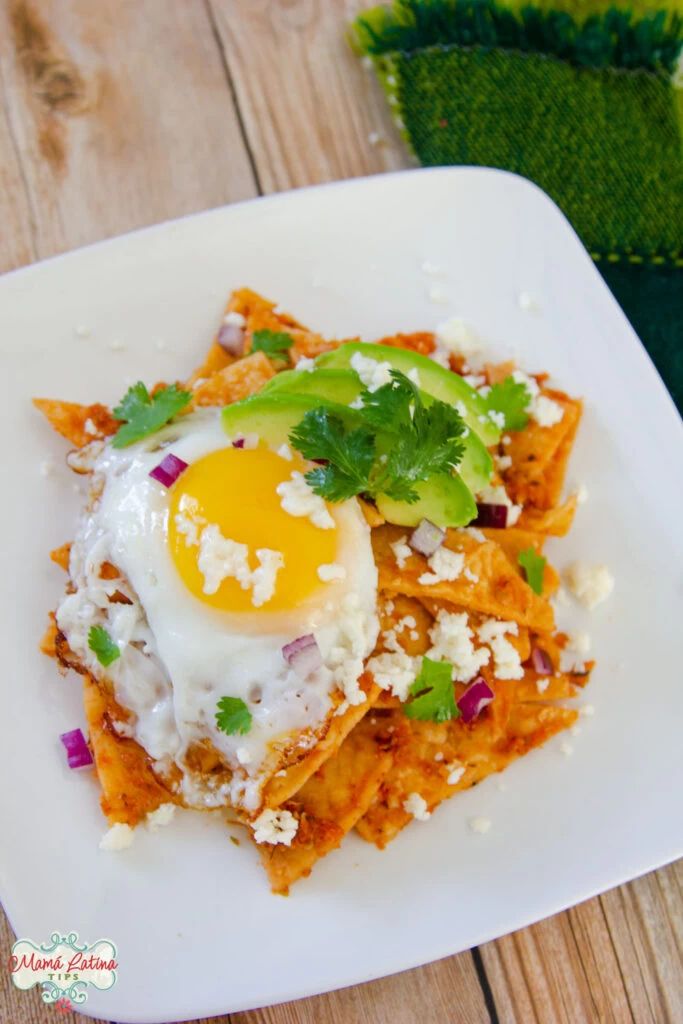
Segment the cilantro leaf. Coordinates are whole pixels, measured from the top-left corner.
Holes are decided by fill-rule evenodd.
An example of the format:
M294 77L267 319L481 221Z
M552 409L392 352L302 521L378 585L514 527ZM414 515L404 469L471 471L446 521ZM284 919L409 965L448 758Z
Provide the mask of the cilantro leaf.
M327 463L308 472L305 477L314 492L328 500L338 502L368 490L370 486L369 476L375 457L375 445L372 432L362 427L348 430L342 420L324 407L308 410L301 422L293 429L289 436L290 443L307 459Z
M546 559L538 554L532 546L520 552L518 556L518 562L524 571L527 582L534 592L540 595L542 593L543 585L544 568L546 563Z
M485 400L488 410L504 414L505 422L504 429L517 431L525 428L528 422L528 417L525 411L529 406L532 396L524 383L516 381L513 376L508 376L501 382L494 384L486 396Z
M95 654L99 662L105 667L107 667L120 657L120 648L114 643L106 629L101 626L92 626L89 631L88 636L88 646Z
M404 706L404 712L410 718L426 721L442 722L459 717L460 713L455 701L454 687L452 679L452 666L445 662L436 662L423 656L420 672L411 686L409 692L414 699Z
M219 729L228 735L238 734L245 735L250 731L252 723L252 716L245 702L240 698L225 696L218 701L217 710L215 714L216 724Z
M419 391L403 373L391 370L392 381L372 392L365 389L361 395L361 408L355 412L360 426L351 429L342 419L323 408L311 410L290 434L290 443L307 459L325 462L324 466L308 472L305 477L315 493L330 501L341 501L362 492L372 496L383 493L397 500L411 503L419 499L414 484L440 473L448 473L459 463L463 453L461 438L465 428L462 419L453 407L436 399L425 407Z
M175 384L161 389L151 397L144 383L138 382L131 386L118 406L113 411L116 418L125 422L113 437L112 444L114 448L124 448L157 431L181 411L191 400L191 393L178 388Z
M285 332L279 332L268 329L262 329L254 332L252 336L251 352L261 351L270 358L277 361L286 361L287 357L287 353L294 343L294 340L291 335Z

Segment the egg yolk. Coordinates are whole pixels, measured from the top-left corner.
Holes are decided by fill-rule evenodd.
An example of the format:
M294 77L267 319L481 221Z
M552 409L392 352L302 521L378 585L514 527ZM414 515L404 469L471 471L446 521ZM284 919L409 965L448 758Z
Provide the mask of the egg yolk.
M320 565L335 562L339 529L322 529L313 525L308 517L295 517L283 510L276 490L279 484L289 480L293 471L305 472L306 467L298 455L290 462L263 445L251 450L227 448L210 453L189 466L178 479L171 492L168 534L172 557L183 581L192 594L213 607L228 611L280 611L294 608L322 586L317 571ZM251 589L244 589L235 578L226 577L213 595L204 591L205 579L198 566L199 545L194 543L187 544L187 536L178 529L176 515L196 523L199 538L205 525L215 524L225 538L248 546L250 570L258 568L257 549L267 548L281 553L285 562L277 573L273 596L258 609L253 606Z

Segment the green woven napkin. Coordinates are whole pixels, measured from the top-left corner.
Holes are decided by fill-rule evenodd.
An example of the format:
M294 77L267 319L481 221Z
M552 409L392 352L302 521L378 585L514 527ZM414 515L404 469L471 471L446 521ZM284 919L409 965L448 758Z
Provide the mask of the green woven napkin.
M680 409L683 405L683 27L680 0L613 0L537 0L533 6L514 0L396 0L391 7L377 7L355 20L355 47L372 58L402 133L424 165L464 164L503 167L533 180L559 204L574 226L652 356Z

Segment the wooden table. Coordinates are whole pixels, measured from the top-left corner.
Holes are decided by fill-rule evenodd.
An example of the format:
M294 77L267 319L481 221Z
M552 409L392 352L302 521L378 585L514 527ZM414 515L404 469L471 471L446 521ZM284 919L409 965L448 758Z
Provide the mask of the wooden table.
M391 124L382 95L370 72L348 51L343 33L358 4L335 0L0 0L0 73L3 81L0 115L0 270L4 271L156 221L278 190L407 167L412 161ZM429 966L355 988L276 1007L219 1018L236 1024L307 1022L318 1024L483 1024L488 1021L552 1024L595 1022L654 1024L683 1021L683 923L682 872L680 862L510 936ZM0 972L0 1024L55 1021L55 1010L43 1006L36 992L18 993L4 970ZM13 935L3 919L0 954L5 963Z

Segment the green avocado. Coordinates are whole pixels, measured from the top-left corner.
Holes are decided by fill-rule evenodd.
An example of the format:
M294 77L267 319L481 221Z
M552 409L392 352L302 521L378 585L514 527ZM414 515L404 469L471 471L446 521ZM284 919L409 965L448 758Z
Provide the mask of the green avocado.
M408 375L412 369L418 372L418 385L424 392L449 404L458 406L462 402L463 418L471 429L479 436L486 446L497 444L501 432L490 419L485 401L463 378L427 357L411 351L391 346L358 342L349 342L317 357L316 366L323 368L349 368L354 355L358 354L376 361L389 363L391 367Z
M355 371L348 369L315 369L310 371L287 370L276 374L265 386L259 394L266 395L285 393L294 394L315 395L347 406L356 399L360 393L362 385Z
M384 495L377 496L376 501L378 509L388 522L409 527L417 526L422 519L427 519L441 527L453 527L465 525L477 516L477 508L473 496L461 477L456 475L437 475L426 481L417 482L414 487L419 496L418 501L412 504L396 501Z
M355 425L358 418L354 411L343 405L314 396L284 393L262 393L227 406L221 412L223 429L230 438L251 433L255 433L270 446L278 446L288 442L289 435L293 428L298 425L309 410L324 406L339 416L350 425Z
M351 369L318 368L309 372L297 371L284 371L275 375L258 395L264 397L274 395L284 399L285 395L297 395L316 396L320 399L348 405L358 397L362 386L357 373ZM458 471L469 488L476 493L489 483L493 467L491 456L477 433L470 429L467 437L463 438L464 452ZM435 397L422 391L423 400L427 406Z

